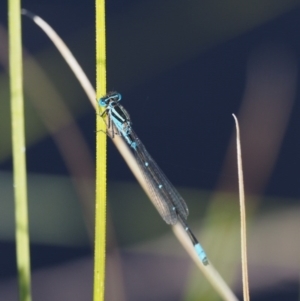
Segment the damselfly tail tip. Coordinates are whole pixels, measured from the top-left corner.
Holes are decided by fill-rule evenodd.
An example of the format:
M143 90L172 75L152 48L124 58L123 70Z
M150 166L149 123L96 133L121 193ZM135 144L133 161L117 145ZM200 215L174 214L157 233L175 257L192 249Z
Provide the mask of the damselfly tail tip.
M198 243L194 246L197 254L201 260L202 262L205 266L209 264L208 261L206 254L202 247L201 247L199 243Z

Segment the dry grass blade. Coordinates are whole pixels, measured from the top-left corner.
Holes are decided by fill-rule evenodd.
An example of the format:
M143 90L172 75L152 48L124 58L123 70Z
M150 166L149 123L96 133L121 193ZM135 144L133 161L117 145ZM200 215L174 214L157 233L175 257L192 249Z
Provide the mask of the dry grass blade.
M235 115L233 114L236 126L237 138L236 136L237 150L238 175L239 189L240 208L241 226L241 247L242 267L243 289L243 293L244 301L250 301L249 292L248 274L247 253L246 230L246 220L245 203L244 180L243 180L242 157L241 151L240 134L239 126L238 121Z
M82 87L86 93L94 108L96 109L97 107L96 99L95 94L96 96L95 90L88 79L86 75L77 61L69 49L64 42L48 23L46 23L43 19L36 15L25 9L22 9L21 12L24 15L32 19L47 35L57 48L71 69L74 73Z

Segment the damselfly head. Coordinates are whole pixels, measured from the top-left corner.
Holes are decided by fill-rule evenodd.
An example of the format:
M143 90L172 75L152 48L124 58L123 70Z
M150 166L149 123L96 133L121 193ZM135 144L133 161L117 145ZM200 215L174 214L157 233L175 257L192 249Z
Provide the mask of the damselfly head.
M100 98L98 102L101 107L106 107L112 102L116 102L120 101L122 97L120 93L116 92L109 92L107 95L101 98Z

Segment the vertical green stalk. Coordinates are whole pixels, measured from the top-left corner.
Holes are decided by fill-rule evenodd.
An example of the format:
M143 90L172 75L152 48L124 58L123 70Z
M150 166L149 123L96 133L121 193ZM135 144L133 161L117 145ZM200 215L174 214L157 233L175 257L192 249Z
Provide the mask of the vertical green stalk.
M96 204L95 211L96 215L95 228L95 243L94 266L94 301L103 301L105 292L105 253L106 245L105 241L106 237L106 135L102 135L105 130L105 125L101 118L97 118L97 141L96 148L97 146L96 159ZM106 94L106 50L105 27L105 0L96 0L96 64L97 62L96 73L97 97Z
M21 22L20 0L9 0L8 12L9 18L9 63L10 81L11 103L12 135L14 184L15 206L16 240L17 266L18 270L19 292L21 301L31 301L30 256L29 243L28 220L27 195L26 163L25 154L25 141L24 118L23 87L22 64Z

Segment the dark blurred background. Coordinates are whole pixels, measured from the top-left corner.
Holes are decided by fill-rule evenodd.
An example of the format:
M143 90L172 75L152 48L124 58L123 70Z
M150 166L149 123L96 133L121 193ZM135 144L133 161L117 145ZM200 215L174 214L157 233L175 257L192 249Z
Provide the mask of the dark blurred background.
M299 70L300 48L300 14L299 1L205 1L111 0L106 2L107 34L107 88L122 93L122 104L130 114L135 130L153 157L175 186L180 188L190 208L191 220L217 268L242 300L239 265L238 217L231 212L238 213L237 186L234 121L231 114L235 113L240 121L246 192L249 199L249 252L250 292L253 300L299 300L299 214L300 118ZM43 77L32 71L30 63L24 65L27 146L27 158L32 246L31 250L34 296L48 300L90 300L92 295L92 249L87 229L93 225L89 217L93 202L96 114L79 84L49 39L30 19L23 17L23 43L28 61L33 59L40 67L76 122L60 115L59 125L31 100L39 94L46 105L54 105L54 99ZM135 179L112 143L108 140L108 247L107 300L198 300L203 280L174 238L137 185ZM0 105L0 177L2 211L0 221L0 300L16 300L17 294L13 215L12 169L7 62L5 31L7 27L7 3L0 3L1 32ZM95 86L95 3L91 1L24 1L22 6L40 16L52 26L71 49ZM73 175L57 141L73 136L74 130L84 140L80 145L69 142L71 154L86 153L79 161L83 172ZM91 188L89 196L80 191L77 180L87 179ZM200 300L218 300L217 295L203 295ZM235 251L224 251L232 243ZM219 230L225 228L229 231L222 235ZM164 241L169 241L170 247L164 247ZM53 115L60 110L53 107ZM81 151L83 142L86 152ZM222 254L213 254L216 249Z

